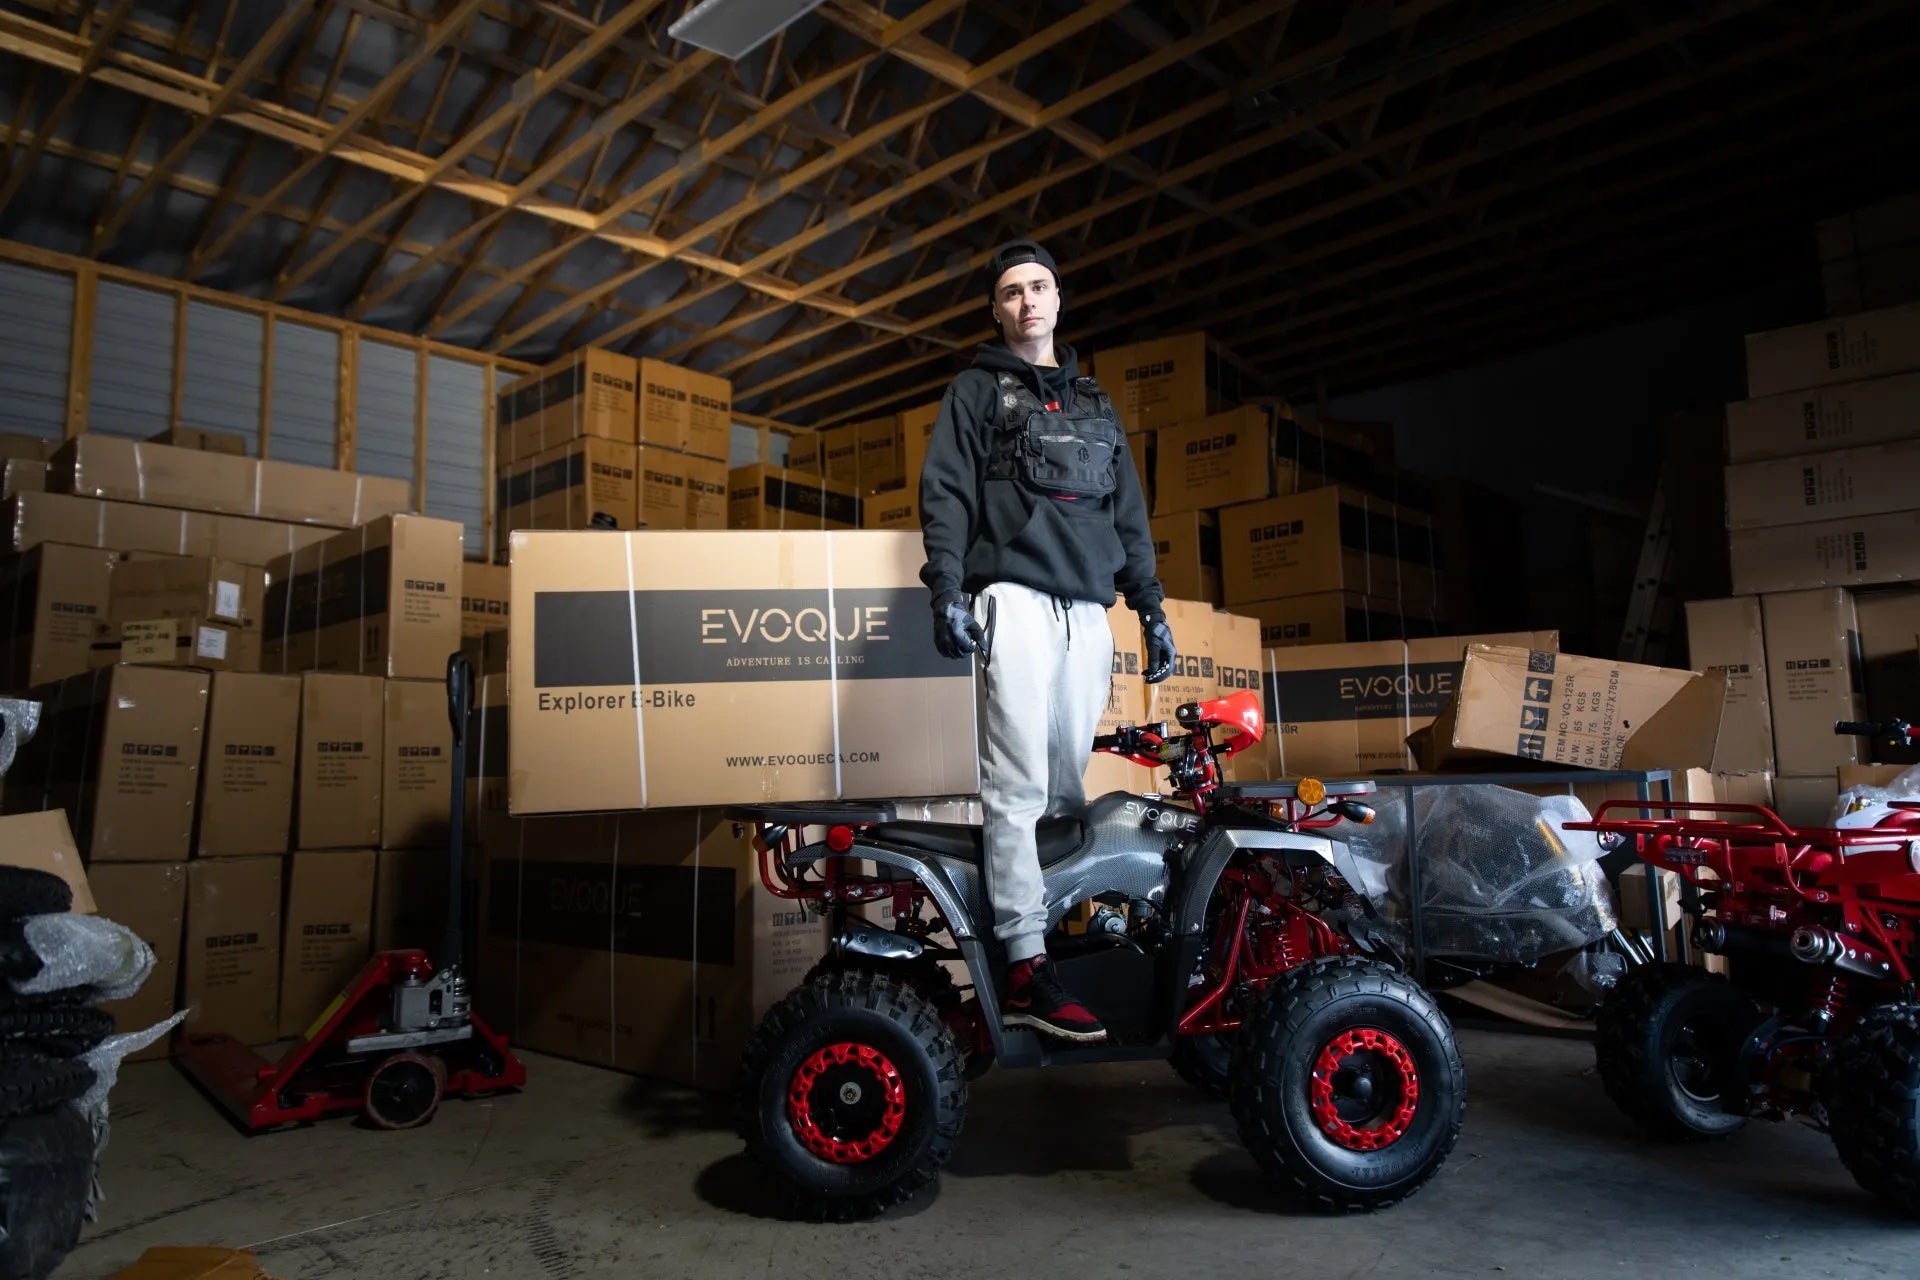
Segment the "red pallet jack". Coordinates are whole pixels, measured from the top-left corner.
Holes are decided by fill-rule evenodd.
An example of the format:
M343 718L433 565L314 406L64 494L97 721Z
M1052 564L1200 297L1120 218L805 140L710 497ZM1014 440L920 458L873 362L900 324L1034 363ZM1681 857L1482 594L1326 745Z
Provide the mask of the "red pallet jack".
M395 949L374 954L345 990L326 1007L304 1036L274 1063L232 1037L218 1032L183 1032L176 1059L181 1068L248 1130L254 1132L360 1110L375 1127L404 1130L429 1121L443 1097L479 1096L523 1087L527 1073L504 1039L471 1011L468 983L460 968L463 944L463 855L467 738L473 691L472 666L462 653L449 659L447 683L453 734L449 906L440 969L422 948Z

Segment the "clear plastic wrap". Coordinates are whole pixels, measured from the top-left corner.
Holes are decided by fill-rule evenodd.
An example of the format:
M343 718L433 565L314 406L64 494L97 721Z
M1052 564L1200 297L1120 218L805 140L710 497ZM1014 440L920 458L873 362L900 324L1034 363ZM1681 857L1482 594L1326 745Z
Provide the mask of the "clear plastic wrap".
M1356 888L1385 887L1384 899L1370 891L1391 927L1405 938L1410 920L1407 868L1413 839L1417 834L1422 882L1423 950L1430 956L1531 965L1552 954L1578 949L1606 936L1617 924L1613 894L1598 863L1603 853L1593 833L1567 831L1564 824L1590 817L1580 800L1569 795L1537 796L1488 783L1381 788L1375 795L1376 821L1365 827L1342 825L1334 834L1346 842L1353 870L1341 869Z
M152 949L128 927L98 916L65 913L29 916L22 923L24 937L43 967L30 978L13 980L13 988L22 995L45 995L76 987L93 987L97 1003L125 999L137 991L157 962Z
M1920 800L1920 765L1916 765L1899 774L1887 786L1855 785L1840 792L1829 814L1829 825L1835 825L1857 805L1872 806L1895 800L1909 801Z
M38 727L43 705L38 701L0 696L0 777L9 772L20 747L33 737Z

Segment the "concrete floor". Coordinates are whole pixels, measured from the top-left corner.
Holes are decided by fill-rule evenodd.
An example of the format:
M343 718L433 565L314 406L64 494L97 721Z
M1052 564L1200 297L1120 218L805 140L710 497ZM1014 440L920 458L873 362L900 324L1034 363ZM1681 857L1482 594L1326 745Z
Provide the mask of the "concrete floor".
M154 1243L252 1245L267 1272L284 1280L665 1277L956 1277L1045 1275L1244 1276L1286 1273L1331 1276L1724 1277L1913 1276L1920 1229L1890 1217L1852 1183L1823 1136L1803 1127L1760 1123L1722 1144L1676 1151L1640 1144L1602 1095L1585 1042L1519 1034L1463 1031L1470 1092L1465 1131L1450 1163L1418 1196L1383 1214L1337 1219L1301 1214L1269 1194L1234 1136L1224 1107L1197 1097L1161 1064L993 1074L974 1087L966 1134L937 1190L878 1223L826 1229L766 1217L755 1171L745 1164L721 1104L593 1068L529 1054L529 1091L495 1102L451 1103L424 1129L388 1135L347 1122L244 1139L167 1063L130 1066L117 1089L101 1216L55 1278L106 1277Z

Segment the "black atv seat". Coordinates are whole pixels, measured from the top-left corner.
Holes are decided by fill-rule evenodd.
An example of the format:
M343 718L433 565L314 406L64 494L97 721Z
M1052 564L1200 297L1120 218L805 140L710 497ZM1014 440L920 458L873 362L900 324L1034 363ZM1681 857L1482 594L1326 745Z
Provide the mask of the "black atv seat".
M939 855L978 866L984 864L983 835L979 827L955 824L909 821L896 821L875 825L861 834L863 839ZM1084 825L1078 817L1042 818L1037 825L1037 842L1040 866L1046 868L1064 860L1078 850L1084 840Z

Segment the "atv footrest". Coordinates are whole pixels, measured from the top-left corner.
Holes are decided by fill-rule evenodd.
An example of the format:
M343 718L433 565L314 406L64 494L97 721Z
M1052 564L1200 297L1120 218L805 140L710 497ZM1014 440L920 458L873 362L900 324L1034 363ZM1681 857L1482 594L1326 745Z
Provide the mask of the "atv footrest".
M895 820L897 813L895 805L885 802L815 802L803 803L729 806L724 815L733 820L752 823L767 823L794 826L868 826Z

